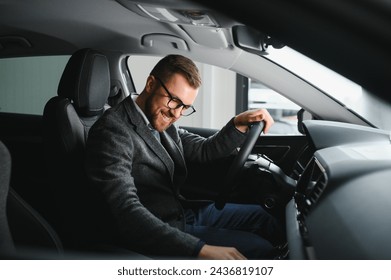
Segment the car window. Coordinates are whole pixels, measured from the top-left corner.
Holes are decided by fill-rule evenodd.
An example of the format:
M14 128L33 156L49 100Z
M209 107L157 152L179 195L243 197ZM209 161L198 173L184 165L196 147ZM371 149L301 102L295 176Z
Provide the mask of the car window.
M227 123L236 113L237 79L237 74L232 71L203 63L196 63L200 70L202 79L202 85L194 105L196 109L196 113L188 117L183 117L178 120L178 125L186 126L219 129ZM258 82L250 79L244 79L243 81L249 84L242 88L248 88L248 98L244 108L242 110L258 108L266 108L274 118L275 124L268 133L273 134L299 134L297 127L297 111L301 108L281 95ZM128 58L128 66L137 92L139 93L143 90L147 78L151 70L161 57L145 56L132 56Z
M60 78L70 56L46 56L44 57L34 57L12 58L0 59L0 112L42 115L44 106L49 99L57 94L57 89Z
M255 80L250 80L249 84L248 101L248 109L262 108L266 108L274 119L275 123L271 129L269 133L276 134L301 134L298 130L297 123L297 112L301 109L298 105L261 83Z
M391 105L375 97L360 85L335 72L321 64L286 46L284 48L278 49L272 49L268 50L268 58L278 64L301 77L303 79L314 85L346 106L350 110L355 112L374 125L385 130L391 130L391 124L389 120L391 116Z

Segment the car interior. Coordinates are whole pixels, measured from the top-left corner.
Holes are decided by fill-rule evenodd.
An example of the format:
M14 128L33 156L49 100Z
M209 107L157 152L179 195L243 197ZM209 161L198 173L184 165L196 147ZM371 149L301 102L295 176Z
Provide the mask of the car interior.
M196 107L198 116L180 123L179 127L207 138L218 131L217 125L205 127L211 112L232 117L248 108L246 87L249 80L259 81L296 104L301 109L294 113L296 134L262 134L262 123L253 123L245 142L232 156L207 164L188 163L189 175L181 193L187 198L213 200L220 209L228 202L261 204L264 209L284 222L287 240L278 248L277 260L391 259L391 224L387 218L391 210L391 190L388 185L391 174L390 126L386 112L391 112L389 76L391 72L390 38L391 10L383 0L375 4L368 1L298 1L302 3L259 1L244 1L224 4L207 1L145 0L34 0L22 2L3 0L0 4L0 253L1 259L161 259L165 256L146 256L122 247L119 242L117 227L102 195L88 184L83 165L84 151L90 128L108 108L115 106L128 96L143 89L136 86L137 72L143 68L141 64L130 70L129 61L133 56L160 57L173 53L186 55L202 65L203 75L218 79L216 85L205 82ZM268 54L289 47L300 52L362 86L363 95L377 110L371 119L348 106L319 86L274 61ZM23 58L36 59L31 74L41 65L40 59L58 59L61 65L47 69L49 74L25 77L27 72L13 73L12 63L28 68ZM225 92L230 83L205 65L210 65L234 72L234 106L228 107ZM39 102L42 106L35 112L23 112L25 105ZM8 76L19 77L20 82L6 82ZM40 80L41 87L34 87L28 80ZM20 96L7 84L11 84L24 93ZM222 95L217 94L219 87L223 88ZM19 112L11 108L23 108Z

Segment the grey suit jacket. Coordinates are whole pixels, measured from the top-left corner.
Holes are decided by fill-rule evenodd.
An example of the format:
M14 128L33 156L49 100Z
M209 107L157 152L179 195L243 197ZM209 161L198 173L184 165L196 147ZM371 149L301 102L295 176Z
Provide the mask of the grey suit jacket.
M160 134L161 143L155 138L136 108L133 100L129 97L118 105L106 111L90 130L86 150L86 172L91 184L102 192L116 220L123 244L130 249L146 254L160 254L168 256L197 256L199 248L199 239L184 232L185 225L184 212L181 202L180 187L187 175L186 163L191 161L204 162L212 161L229 155L245 140L245 135L236 129L233 124L233 119L219 132L209 138L205 138L178 128L173 125Z

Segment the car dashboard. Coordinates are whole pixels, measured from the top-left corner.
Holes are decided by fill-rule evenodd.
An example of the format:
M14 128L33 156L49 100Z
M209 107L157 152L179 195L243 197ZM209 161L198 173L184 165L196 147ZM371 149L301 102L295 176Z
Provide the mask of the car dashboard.
M299 172L295 193L293 198L288 203L286 207L286 220L287 238L289 250L289 259L348 259L352 260L363 259L391 259L391 224L389 217L391 210L391 156L390 133L382 130L343 123L311 120L303 122L305 133L309 143L310 156L300 157L296 165L304 167Z

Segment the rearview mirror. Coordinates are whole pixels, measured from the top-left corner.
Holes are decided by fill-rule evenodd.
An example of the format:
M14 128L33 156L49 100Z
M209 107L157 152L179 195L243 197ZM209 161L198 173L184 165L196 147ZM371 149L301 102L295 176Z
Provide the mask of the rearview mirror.
M271 37L257 30L247 26L239 25L233 27L233 36L235 45L240 48L249 52L254 53L260 55L267 55L267 48L270 46L277 49L284 47L285 45Z
M303 127L303 121L306 120L310 120L314 119L313 115L309 112L302 108L297 113L297 117L298 121L297 123L298 127L298 131L303 134L305 134L305 131Z

